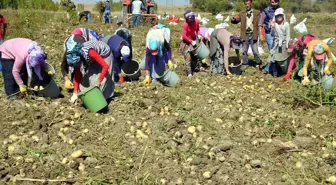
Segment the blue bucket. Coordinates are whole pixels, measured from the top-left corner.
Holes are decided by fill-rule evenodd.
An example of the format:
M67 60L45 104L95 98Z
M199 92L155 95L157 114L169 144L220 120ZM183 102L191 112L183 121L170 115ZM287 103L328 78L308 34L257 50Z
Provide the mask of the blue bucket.
M210 53L210 51L203 42L200 42L200 43L197 47L190 51L192 54L200 60L202 60L208 57Z
M2 65L0 60L0 71L2 71Z

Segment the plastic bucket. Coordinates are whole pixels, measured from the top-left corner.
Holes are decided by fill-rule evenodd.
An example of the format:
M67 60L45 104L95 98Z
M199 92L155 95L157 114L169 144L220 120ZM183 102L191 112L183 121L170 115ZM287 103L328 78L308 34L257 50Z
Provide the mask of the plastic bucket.
M121 71L125 78L131 81L137 81L141 75L140 66L138 62L134 60L128 62L124 62L122 66L121 67Z
M103 94L99 88L95 86L91 86L93 87L88 88L84 91L83 91L78 95L82 102L86 108L93 112L98 112L103 109L107 106L107 102Z
M229 57L229 69L232 74L241 75L242 73L241 69L242 61L238 59L240 58L236 57Z
M322 86L325 90L331 89L333 85L333 80L334 82L333 76L329 75L324 75L322 79L321 78Z
M200 42L198 46L192 50L191 51L192 54L200 60L202 60L208 57L210 53L210 51L203 42Z
M34 89L35 86L39 86L38 87L42 86L43 88L43 90L33 90L37 96L47 97L52 98L58 98L60 95L60 90L56 83L53 79L52 76L46 72L50 70L54 72L54 69L50 64L46 63L46 65L42 71L41 69L41 75L43 79L41 81L39 78L35 73L36 72L33 72L30 86Z
M282 74L286 74L287 73L289 62L288 64L289 54L286 52L282 52L284 53L278 53L274 54L274 58L275 60L278 64L281 70Z

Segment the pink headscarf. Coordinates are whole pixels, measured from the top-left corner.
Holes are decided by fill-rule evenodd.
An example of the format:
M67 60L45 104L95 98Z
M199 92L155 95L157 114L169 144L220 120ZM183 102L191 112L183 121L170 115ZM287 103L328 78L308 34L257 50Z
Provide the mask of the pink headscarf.
M82 30L80 29L82 28L77 28L70 33L73 35L78 35L82 36L83 34Z

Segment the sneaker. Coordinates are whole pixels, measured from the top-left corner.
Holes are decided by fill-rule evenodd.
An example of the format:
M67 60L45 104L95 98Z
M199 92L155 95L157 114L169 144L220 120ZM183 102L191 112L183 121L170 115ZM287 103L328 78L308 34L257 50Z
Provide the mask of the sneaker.
M193 75L192 74L188 74L188 77L192 77Z
M200 71L205 71L205 68L204 67L200 67Z

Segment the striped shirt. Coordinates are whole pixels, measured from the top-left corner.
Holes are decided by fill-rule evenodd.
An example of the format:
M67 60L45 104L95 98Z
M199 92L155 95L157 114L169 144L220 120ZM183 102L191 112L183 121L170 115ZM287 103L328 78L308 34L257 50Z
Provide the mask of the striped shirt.
M88 54L90 49L94 49L102 58L107 58L111 53L110 47L105 43L101 41L88 41L83 44L83 48L81 49L81 53L85 60L87 61L91 61L91 59Z

